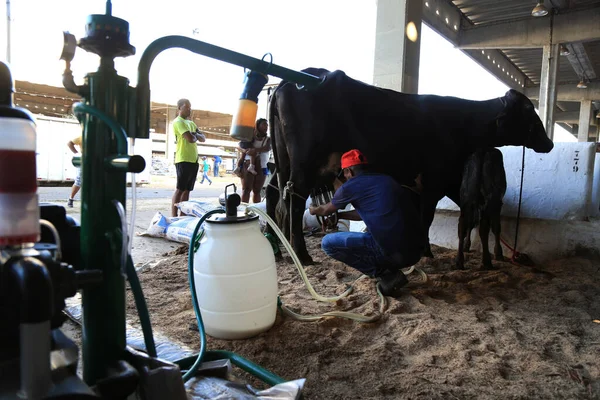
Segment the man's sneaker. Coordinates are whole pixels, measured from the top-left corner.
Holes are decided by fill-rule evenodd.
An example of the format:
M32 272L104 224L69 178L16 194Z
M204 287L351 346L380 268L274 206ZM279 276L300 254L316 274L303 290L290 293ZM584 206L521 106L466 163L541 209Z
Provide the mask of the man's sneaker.
M401 289L403 287L408 283L408 280L402 271L399 269L396 271L386 271L378 277L378 284L381 294L385 296L398 297L402 294Z
M254 175L257 175L257 173L255 169L255 166L252 164L250 164L247 169L247 173L248 172Z
M73 208L74 206L74 199L69 198L67 204L67 205L69 208Z

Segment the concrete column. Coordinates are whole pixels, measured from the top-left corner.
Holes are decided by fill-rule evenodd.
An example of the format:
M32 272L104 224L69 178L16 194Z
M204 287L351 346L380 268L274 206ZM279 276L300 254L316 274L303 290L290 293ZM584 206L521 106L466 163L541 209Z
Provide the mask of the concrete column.
M549 138L553 140L554 132L554 112L557 96L556 84L559 59L559 45L545 45L543 48L543 54L539 100L539 116L543 123Z
M592 100L583 100L580 104L579 127L577 138L578 138L578 142L586 142L589 140L590 132L590 121L592 110Z
M377 18L376 29L373 84L377 86L407 93L418 93L419 64L420 54L421 28L423 0L377 0Z

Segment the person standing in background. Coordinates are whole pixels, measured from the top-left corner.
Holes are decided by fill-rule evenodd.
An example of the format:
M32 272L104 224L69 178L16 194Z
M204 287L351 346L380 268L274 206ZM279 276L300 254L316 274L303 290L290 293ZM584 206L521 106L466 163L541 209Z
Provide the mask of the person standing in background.
M73 184L70 197L68 198L67 205L69 208L73 208L74 204L74 199L76 195L79 191L81 187L81 169L79 166L77 169L77 175ZM73 139L68 142L67 145L72 152L76 155L80 153L83 154L82 137L81 135ZM75 146L78 146L80 151L79 152Z
M251 192L253 203L261 203L261 190L265 182L268 173L267 164L271 147L270 139L267 135L268 127L267 119L259 118L256 122L253 141L252 142L252 148L245 150L245 161L241 166L242 202L249 203ZM249 167L254 164L257 167L254 173L251 172Z
M221 157L217 155L218 156L213 157L213 161L214 161L213 167L214 177L219 177L219 168L222 162L222 161Z
M206 156L203 156L202 159L202 167L203 175L202 179L200 183L203 184L205 180L208 180L210 186L212 183L212 182L208 176L208 174L210 170L210 165L207 160Z
M197 142L205 142L206 138L198 129L195 123L188 119L191 115L191 104L189 100L185 99L180 99L177 103L178 111L178 115L172 123L172 127L176 141L176 151L175 162L177 177L177 186L172 198L172 217L178 216L178 208L174 205L180 202L189 200L189 193L193 190L199 169Z

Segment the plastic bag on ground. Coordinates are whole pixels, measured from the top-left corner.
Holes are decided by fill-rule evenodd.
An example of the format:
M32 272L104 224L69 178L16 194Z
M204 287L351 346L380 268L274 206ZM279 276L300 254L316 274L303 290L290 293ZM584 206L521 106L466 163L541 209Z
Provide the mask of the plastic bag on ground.
M194 230L200 219L201 218L195 217L180 217L178 220L172 223L167 227L166 232L166 238L170 240L175 241L180 243L189 244Z
M211 203L197 200L187 200L174 205L184 214L188 216L202 217L205 214L210 211L218 208L222 208L219 204L215 203Z

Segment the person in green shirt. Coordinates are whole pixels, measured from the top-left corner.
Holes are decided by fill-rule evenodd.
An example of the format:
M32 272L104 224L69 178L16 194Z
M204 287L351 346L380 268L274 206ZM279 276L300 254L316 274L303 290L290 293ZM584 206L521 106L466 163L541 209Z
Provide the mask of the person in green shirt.
M203 162L202 163L203 175L202 179L200 183L203 184L205 179L208 180L210 186L212 183L212 182L208 176L208 174L210 170L210 165L208 161L206 156L203 156L202 158Z
M191 114L191 102L187 99L181 99L177 102L178 112L178 116L173 120L172 127L175 136L176 144L175 162L177 177L177 186L172 198L172 217L178 216L178 208L174 205L180 202L189 200L189 193L193 190L199 169L198 158L197 142L205 142L206 138L198 129L195 123L188 119Z

